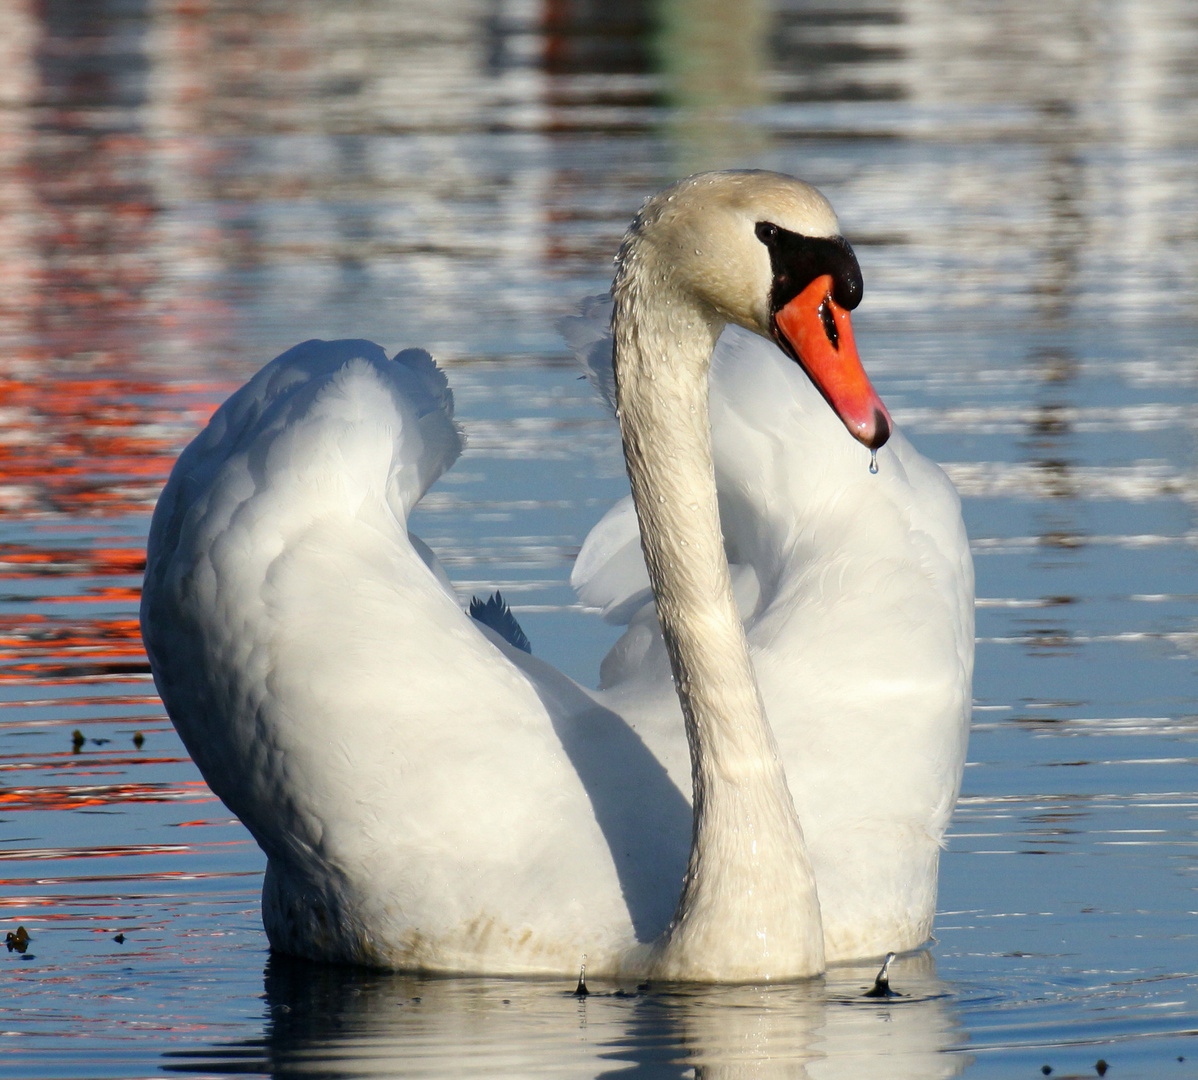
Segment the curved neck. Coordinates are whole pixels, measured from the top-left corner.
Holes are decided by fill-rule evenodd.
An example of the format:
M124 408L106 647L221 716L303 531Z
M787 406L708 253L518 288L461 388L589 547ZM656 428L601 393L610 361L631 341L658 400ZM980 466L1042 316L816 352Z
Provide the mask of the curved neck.
M773 735L764 714L744 632L736 609L720 527L708 415L708 371L711 353L723 326L713 309L673 285L668 275L654 272L651 257L637 251L635 238L625 250L614 290L613 328L618 407L626 461L641 528L642 546L684 716L691 757L694 821L690 863L675 916L658 949L652 972L657 978L735 981L808 976L823 971L823 937L813 875Z

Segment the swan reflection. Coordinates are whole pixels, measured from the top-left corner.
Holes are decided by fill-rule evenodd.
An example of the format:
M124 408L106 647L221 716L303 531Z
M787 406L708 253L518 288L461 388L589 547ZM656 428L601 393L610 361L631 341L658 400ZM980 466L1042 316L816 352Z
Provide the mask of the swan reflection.
M972 1059L950 1052L962 1043L956 1007L927 952L896 959L890 977L901 997L866 999L877 965L838 966L820 980L786 985L635 988L594 983L589 998L576 999L565 982L492 978L436 978L315 965L275 955L265 969L266 1014L261 1040L168 1054L166 1072L255 1071L273 1076L522 1077L543 1073L557 1077L612 1077L624 1074L709 1080L857 1080L868 1077L932 1080L960 1075Z

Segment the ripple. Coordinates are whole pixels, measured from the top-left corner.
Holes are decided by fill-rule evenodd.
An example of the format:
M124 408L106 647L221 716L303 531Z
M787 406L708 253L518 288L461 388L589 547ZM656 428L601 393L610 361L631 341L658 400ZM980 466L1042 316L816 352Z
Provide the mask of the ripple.
M70 3L5 8L0 334L0 842L5 930L26 925L31 949L7 953L0 1044L12 1075L129 1076L166 1072L438 1076L886 1077L1092 1075L1101 1056L1117 1080L1194 1075L1195 737L1198 733L1195 478L1196 120L1195 9L1179 0L986 4L726 5L715 28L681 5L328 3L110 5L101 19ZM962 798L943 865L934 949L896 962L897 1000L863 1001L868 965L799 987L647 989L607 986L580 1004L560 986L530 980L430 979L294 965L268 956L258 910L264 856L201 782L155 696L137 634L137 592L149 510L174 457L225 396L264 360L301 337L361 336L431 346L451 372L470 448L415 521L464 591L512 594L539 655L587 681L611 641L609 628L577 607L566 580L581 537L625 488L617 431L570 365L552 324L580 298L603 290L630 211L667 179L717 160L802 172L828 192L860 257L868 289L855 318L870 374L915 443L947 466L963 497L980 587L975 723Z
M1100 499L1138 502L1153 499L1180 497L1190 501L1198 491L1198 483L1193 476L1165 463L1141 462L1123 466L1101 467L1056 465L1052 463L948 462L941 464L964 499L1027 497L1041 499Z

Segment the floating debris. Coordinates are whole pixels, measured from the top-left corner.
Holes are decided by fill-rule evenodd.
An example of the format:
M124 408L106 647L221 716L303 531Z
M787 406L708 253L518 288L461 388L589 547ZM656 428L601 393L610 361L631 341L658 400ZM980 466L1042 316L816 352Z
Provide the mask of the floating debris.
M134 734L132 741L137 750L140 750L144 744L145 740L144 734L139 731Z
M114 940L117 944L123 944L125 940L123 933L119 933L115 935Z
M30 937L26 929L23 925L19 925L16 931L6 933L5 942L8 951L11 952L15 951L24 954L28 948Z
M78 754L81 750L85 743L87 738L77 729L72 732L72 752Z
M1100 1077L1104 1076L1108 1070L1109 1066L1105 1059L1099 1059L1095 1064L1095 1071Z

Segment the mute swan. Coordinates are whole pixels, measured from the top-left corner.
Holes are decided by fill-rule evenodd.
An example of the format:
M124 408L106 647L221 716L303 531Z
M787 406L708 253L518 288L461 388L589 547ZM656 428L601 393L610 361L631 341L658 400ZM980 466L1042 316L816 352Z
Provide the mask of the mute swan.
M940 843L958 791L965 749L972 659L972 570L956 494L941 471L916 453L894 427L859 365L848 314L862 295L859 269L828 202L814 188L776 173L734 172L695 175L650 198L631 225L617 259L612 326L620 423L645 558L629 503L615 507L585 542L574 576L583 597L630 623L601 670L605 689L592 694L467 617L431 551L406 529L409 510L461 450L446 379L423 351L390 358L368 341L308 342L280 356L231 397L179 459L152 518L141 623L156 683L176 727L213 791L242 819L268 857L262 915L272 948L315 959L442 972L575 974L585 953L590 973L715 982L807 978L832 962L916 948L930 935Z

